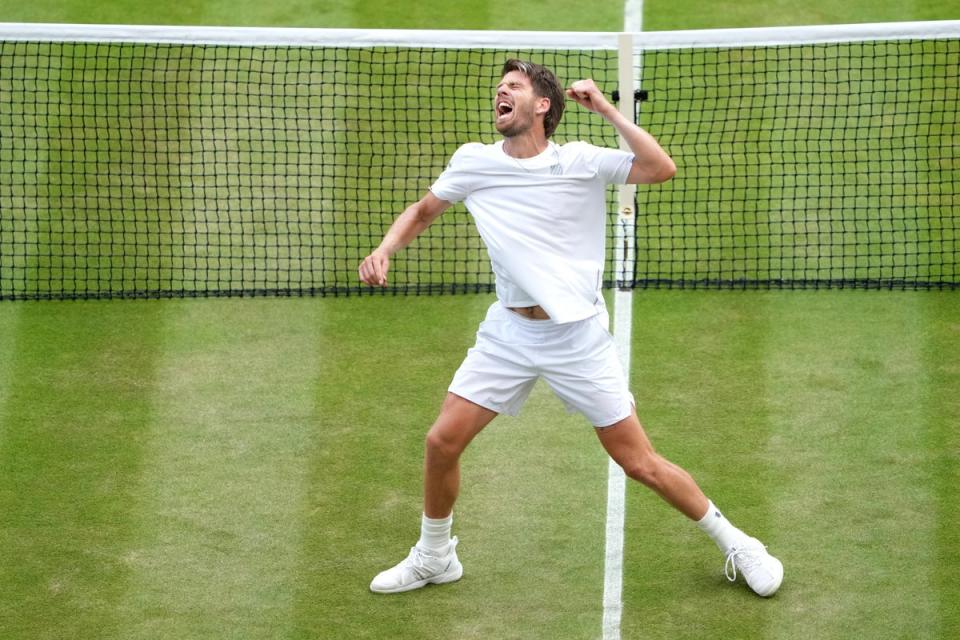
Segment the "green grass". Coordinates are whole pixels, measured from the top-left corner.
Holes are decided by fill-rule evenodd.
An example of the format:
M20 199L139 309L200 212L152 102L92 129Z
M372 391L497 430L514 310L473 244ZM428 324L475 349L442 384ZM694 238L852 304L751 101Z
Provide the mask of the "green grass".
M908 2L885 0L870 2L857 1L840 3L798 3L787 0L753 1L722 0L705 5L691 0L665 2L661 0L646 0L645 5L644 30L652 30L722 28L743 28L769 26L828 24L844 24L955 19L960 15L954 3L935 0L912 0Z
M195 632L230 625L231 615L244 617L263 610L275 611L282 596L275 584L287 581L297 533L285 525L300 505L291 501L303 466L290 463L307 448L312 436L312 364L305 346L316 329L309 310L282 318L294 300L264 308L259 324L249 308L230 319L228 308L203 319L212 309L180 304L66 304L9 306L19 327L15 351L3 354L12 367L4 391L0 503L4 518L0 571L5 585L18 585L15 598L4 597L3 637L156 637L150 629L190 621Z
M374 0L337 0L320 4L299 0L290 0L280 3L267 3L245 0L234 2L223 0L192 0L174 4L162 2L148 4L127 0L97 2L42 0L28 5L4 0L0 5L0 19L11 22L54 22L203 25L313 27L334 28L468 29L613 31L622 27L622 3L607 0L587 7L572 0L537 0L518 12L516 4L501 0L472 0L468 3L452 3L435 0L420 2L412 0L385 3Z
M603 530L603 513L593 507L604 500L605 474L602 455L588 426L568 416L541 391L533 397L525 419L497 421L482 437L484 444L470 449L465 458L464 489L456 518L458 531L471 531L458 550L468 566L465 578L450 589L432 589L412 597L382 598L366 592L371 567L397 562L413 542L420 494L423 437L453 372L473 338L472 318L480 317L491 300L490 296L424 300L367 299L348 306L324 303L321 317L324 381L319 394L321 443L316 452L310 535L305 562L308 572L298 617L306 637L381 637L386 628L399 637L527 637L533 627L552 637L588 637L600 625L600 611L595 607L602 590L602 550L594 543ZM529 566L528 559L537 556L545 543L555 544L572 557L559 571L555 565ZM559 588L571 606L562 612L553 605ZM349 377L357 392L344 394L344 375ZM330 526L345 521L352 526Z
M7 304L0 307L3 369L0 495L3 596L0 635L6 638L312 637L432 637L595 638L601 614L605 462L589 427L540 387L521 418L496 421L468 452L456 526L468 572L462 583L394 598L378 598L365 591L371 574L400 557L415 534L422 437L490 296L453 297ZM739 637L950 637L959 627L949 605L958 594L954 489L960 470L960 445L956 435L960 316L953 294L814 292L721 293L641 292L635 301L634 386L643 420L662 452L688 468L734 521L761 535L787 564L787 582L773 601L761 601L722 578L720 555L693 526L638 486L628 490L624 637L702 637L703 630Z
M750 606L746 592L722 589L714 551L697 543L697 534L640 491L632 492L627 511L637 514L628 530L628 593L640 594L625 621L625 636L653 627L664 630L662 637L702 637L703 631L736 637L925 637L949 637L957 628L939 602L953 600L958 592L945 581L956 573L955 545L942 539L945 478L956 477L959 451L953 426L960 402L941 396L958 382L954 358L959 316L953 294L853 294L838 292L691 295L647 292L638 295L635 311L642 319L634 333L634 378L639 401L653 440L678 461L691 460L690 469L709 493L733 520L751 524L789 570L783 589L767 607ZM688 550L685 561L652 541L669 540ZM701 607L707 593L718 600L707 611Z
M459 638L505 637L502 626L516 626L521 638L531 623L557 637L572 629L585 636L599 626L603 552L594 542L602 535L605 465L590 428L569 416L541 390L527 409L532 419L498 422L469 456L459 527L472 533L460 553L477 568L451 589L426 591L423 598L378 599L366 590L373 569L402 555L416 517L422 440L448 378L474 337L470 316L481 314L489 296L434 299L363 299L345 305L333 300L257 300L5 305L0 311L17 344L4 344L3 361L14 363L3 395L0 547L5 548L0 575L7 586L0 635L7 638L287 637L379 637L403 618L408 629L396 637L435 637L454 627ZM559 573L551 563L519 579L514 572L547 541L575 557ZM575 605L563 615L552 609L555 590L542 588L552 581ZM505 510L499 495L517 491L517 508ZM444 319L424 327L425 313Z
M467 574L460 583L385 599L366 591L371 576L403 556L416 538L423 436L491 298L482 296L0 303L0 639L70 638L524 638L597 639L601 630L606 460L588 425L539 386L520 418L495 421L467 452L455 528ZM628 488L623 638L948 638L960 636L960 543L956 488L960 480L960 309L955 292L639 292L635 296L633 383L641 417L660 451L689 469L733 521L761 537L787 566L787 581L774 599L761 600L723 578L721 556L696 528L638 485ZM97 3L0 3L0 19L198 24L620 29L620 3L349 4ZM716 3L646 2L647 29L956 17L960 4L950 3Z

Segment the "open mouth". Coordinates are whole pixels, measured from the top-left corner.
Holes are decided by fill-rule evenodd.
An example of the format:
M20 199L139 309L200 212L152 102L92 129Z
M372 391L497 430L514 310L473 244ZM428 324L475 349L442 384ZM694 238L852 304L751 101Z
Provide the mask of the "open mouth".
M506 116L513 112L513 106L507 102L501 101L496 104L496 113L498 118Z

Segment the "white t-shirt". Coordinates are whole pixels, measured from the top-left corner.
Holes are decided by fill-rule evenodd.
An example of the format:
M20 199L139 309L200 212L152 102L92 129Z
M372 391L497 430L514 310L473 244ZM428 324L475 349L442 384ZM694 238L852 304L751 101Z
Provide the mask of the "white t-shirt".
M447 167L430 189L436 197L449 202L465 202L487 247L496 281L497 297L505 307L519 307L540 305L556 323L574 322L596 315L603 306L601 292L605 259L606 189L609 184L623 184L627 179L633 158L633 153L576 142L559 145L550 142L543 153L528 159L514 158L506 154L501 141L494 144L471 143L463 145L453 155Z

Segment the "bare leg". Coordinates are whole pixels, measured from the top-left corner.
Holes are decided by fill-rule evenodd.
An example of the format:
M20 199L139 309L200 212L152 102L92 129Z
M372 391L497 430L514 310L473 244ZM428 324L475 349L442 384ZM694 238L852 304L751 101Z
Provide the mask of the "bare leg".
M497 414L452 393L448 393L438 417L426 436L424 476L424 517L421 522L421 537L406 559L374 577L369 589L376 593L398 593L420 588L428 584L443 584L459 580L463 574L463 567L456 555L457 538L450 538L452 509L459 493L460 481L459 457L471 441Z
M656 453L634 411L630 416L611 426L596 429L597 436L608 453L624 470L627 476L640 482L654 491L675 508L694 521L700 520L707 512L709 501L689 473Z
M472 440L498 414L452 393L448 393L438 417L426 436L424 479L424 514L429 518L445 518L451 514L459 492L460 482L459 457Z

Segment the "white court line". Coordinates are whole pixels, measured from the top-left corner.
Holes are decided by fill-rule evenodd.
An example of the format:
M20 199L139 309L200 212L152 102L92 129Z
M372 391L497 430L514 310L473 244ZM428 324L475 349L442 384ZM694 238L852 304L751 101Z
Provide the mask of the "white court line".
M626 479L622 468L609 458L605 542L605 558L603 608L603 640L620 640L621 636L625 506ZM618 354L628 380L631 369L632 311L632 289L622 290L618 285L614 297L614 338ZM632 209L634 189L628 189L625 194L621 189L620 203L621 211L617 221L616 274L615 279L620 280L626 265L633 261L633 227L635 223L635 214L623 215L627 200ZM624 29L625 33L636 33L642 31L643 0L626 0ZM633 117L632 89L621 102L621 111L629 110L629 117ZM633 69L639 69L638 61L634 61L631 55ZM634 76L631 85L638 86L638 78ZM621 73L621 95L623 95L623 78Z
M637 33L643 31L643 0L626 0L624 11L624 32Z
M608 461L608 476L605 544L605 565L603 607L603 640L620 640L620 630L622 614L622 590L626 479L622 469L611 457ZM629 378L632 311L632 292L617 289L614 298L614 338L619 357L626 373Z

